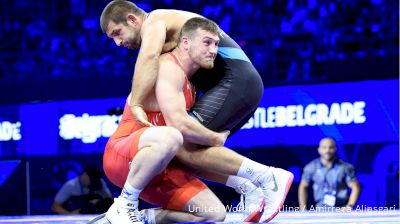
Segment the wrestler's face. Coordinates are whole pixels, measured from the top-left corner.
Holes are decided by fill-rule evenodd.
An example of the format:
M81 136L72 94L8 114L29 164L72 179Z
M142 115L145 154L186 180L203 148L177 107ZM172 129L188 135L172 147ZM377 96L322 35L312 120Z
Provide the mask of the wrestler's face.
M320 144L318 150L318 151L322 159L326 160L327 161L332 161L335 159L336 155L336 146L335 142L331 139L327 138L320 140Z
M217 54L219 41L218 35L201 29L198 29L193 37L190 42L189 53L190 58L197 64L202 68L209 69L214 68L214 60Z
M128 21L127 23L120 23L116 24L110 20L107 31L107 35L108 37L113 39L117 46L123 46L127 48L132 50L137 49L139 48L141 43L141 39L139 30L135 27L135 25Z

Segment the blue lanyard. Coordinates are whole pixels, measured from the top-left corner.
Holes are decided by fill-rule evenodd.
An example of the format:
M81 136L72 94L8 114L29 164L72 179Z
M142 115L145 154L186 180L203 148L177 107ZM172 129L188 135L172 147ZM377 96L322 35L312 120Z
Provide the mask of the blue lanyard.
M327 169L324 168L320 160L318 162L318 170L323 174L324 180L323 182L324 192L328 192L330 189L335 195L336 193L337 182L338 170L338 165L336 160L334 161L333 168ZM331 189L329 188L329 184L327 180L327 176L330 169L333 169L333 176Z

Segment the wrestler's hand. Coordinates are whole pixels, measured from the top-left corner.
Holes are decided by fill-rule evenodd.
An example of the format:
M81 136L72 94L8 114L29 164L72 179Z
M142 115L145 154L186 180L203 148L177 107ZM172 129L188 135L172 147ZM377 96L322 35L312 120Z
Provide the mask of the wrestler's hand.
M138 105L133 105L131 106L130 107L131 111L134 118L140 123L145 126L153 126L148 120L147 116L142 106Z
M228 130L218 133L218 138L216 146L224 146L226 140L230 133L230 132L231 131Z

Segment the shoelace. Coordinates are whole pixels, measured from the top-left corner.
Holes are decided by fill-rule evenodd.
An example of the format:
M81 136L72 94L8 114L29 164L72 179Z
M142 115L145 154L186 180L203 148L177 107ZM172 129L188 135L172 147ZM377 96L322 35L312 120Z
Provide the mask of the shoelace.
M242 193L240 196L240 201L238 207L239 205L239 211L244 212L245 212L245 197Z
M128 216L130 221L133 222L141 222L142 220L141 221L141 216L138 210L136 209L129 209L127 210L127 214Z
M139 214L140 218L143 223L144 224L148 224L149 222L148 218L145 213L144 210L140 211Z
M248 190L245 184L245 183L242 184L237 187L240 189L237 189L241 192L238 192L242 195L244 195L248 193Z

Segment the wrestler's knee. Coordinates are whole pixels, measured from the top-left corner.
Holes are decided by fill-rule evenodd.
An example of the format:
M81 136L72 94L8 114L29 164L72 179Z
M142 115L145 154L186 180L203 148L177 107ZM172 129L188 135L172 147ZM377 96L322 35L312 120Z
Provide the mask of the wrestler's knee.
M163 131L158 133L157 137L157 141L154 144L159 152L166 155L175 155L180 147L182 146L183 142L183 137L181 133L176 129L171 127L163 127Z
M226 211L223 205L221 204L219 205L214 205L207 210L206 212L199 214L201 216L202 220L202 222L221 222L225 220L226 216Z

